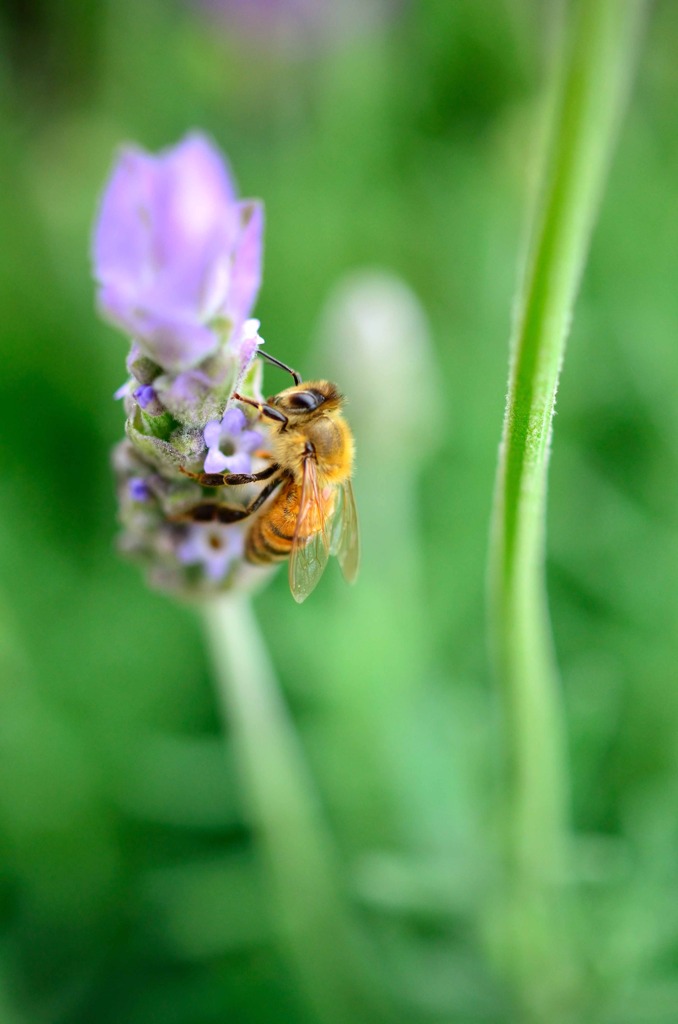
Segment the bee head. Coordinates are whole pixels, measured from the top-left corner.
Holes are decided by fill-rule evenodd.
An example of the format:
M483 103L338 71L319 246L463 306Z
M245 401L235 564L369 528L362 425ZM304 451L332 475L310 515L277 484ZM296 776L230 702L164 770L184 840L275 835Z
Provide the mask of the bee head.
M327 381L317 381L299 384L287 389L268 399L267 404L280 410L288 419L295 420L304 419L317 413L326 414L338 408L343 403L343 397L335 385Z
M256 408L263 417L277 425L279 430L285 431L289 424L301 424L313 418L329 414L340 408L345 400L335 385L327 381L316 381L296 385L270 397L264 404L234 392L236 399Z

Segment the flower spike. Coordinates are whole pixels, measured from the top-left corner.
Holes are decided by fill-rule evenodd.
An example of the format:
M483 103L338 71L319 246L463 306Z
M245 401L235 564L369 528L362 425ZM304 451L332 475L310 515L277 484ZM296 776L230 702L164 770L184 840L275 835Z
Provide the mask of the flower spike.
M255 403L259 376L253 364L261 343L258 320L250 319L261 281L263 208L256 200L238 200L231 172L213 141L194 131L176 145L154 155L134 146L123 147L104 191L94 232L92 254L100 314L132 339L127 368L130 378L115 394L124 401L127 437L116 448L113 456L122 526L120 548L146 565L151 582L177 593L201 596L229 589L243 574L243 527L240 521L197 523L186 522L185 512L207 498L209 491L197 481L226 473L242 479L261 467L252 464L265 441L265 427L254 429L242 409L230 405L235 388L250 394L243 400Z

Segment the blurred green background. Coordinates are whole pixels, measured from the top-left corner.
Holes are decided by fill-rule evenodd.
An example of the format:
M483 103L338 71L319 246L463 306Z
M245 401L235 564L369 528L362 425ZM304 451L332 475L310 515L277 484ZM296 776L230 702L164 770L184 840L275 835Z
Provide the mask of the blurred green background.
M496 880L499 722L486 648L484 595L490 508L505 389L512 299L523 242L552 36L553 5L521 0L450 0L314 5L312 24L295 20L292 3L201 4L178 0L5 0L0 13L0 496L0 1020L9 1024L196 1024L318 1021L281 935L227 731L224 739L198 616L146 587L137 569L118 558L109 448L122 436L123 412L110 396L124 379L125 340L97 320L87 251L96 202L118 144L132 139L153 150L174 143L192 126L209 131L229 156L243 195L263 197L267 213L265 279L257 309L269 350L311 376L332 371L350 396L362 386L370 402L354 400L359 456L357 491L365 541L363 573L355 589L345 588L334 565L302 609L291 600L283 571L255 598L255 606L342 865L344 893L374 960L373 988L392 1019L439 1024L518 1021L517 1000L504 979ZM678 1019L678 402L678 289L675 276L678 239L678 6L656 2L578 306L558 403L549 500L549 589L568 718L575 845L576 941L583 968L566 1009L572 1019L610 1024L671 1024ZM322 309L345 274L366 267L386 268L415 289L431 328L432 352L416 337L393 357L414 361L413 386L391 389L331 344ZM275 370L266 370L267 392L282 386ZM369 997L352 1019L372 1020Z

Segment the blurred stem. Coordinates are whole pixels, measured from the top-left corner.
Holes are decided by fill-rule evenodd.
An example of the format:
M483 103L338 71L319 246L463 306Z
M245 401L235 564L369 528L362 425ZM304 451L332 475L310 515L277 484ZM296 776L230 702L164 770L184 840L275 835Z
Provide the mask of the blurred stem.
M222 712L233 739L252 824L265 857L281 939L296 968L300 984L319 1021L331 1024L381 1020L381 1015L364 987L365 951L359 948L340 891L336 854L321 813L313 783L309 777L293 723L282 700L275 674L249 601L239 595L227 595L206 604L205 618Z
M559 928L551 918L554 887L565 875L568 793L563 714L549 622L544 577L546 481L555 398L573 308L632 70L646 0L583 0L568 5L551 131L528 252L525 275L518 293L507 401L495 496L490 570L492 632L497 673L503 698L507 760L506 834L509 889L509 920L513 920L513 967L535 1019L552 1021L554 971L563 976L564 962Z

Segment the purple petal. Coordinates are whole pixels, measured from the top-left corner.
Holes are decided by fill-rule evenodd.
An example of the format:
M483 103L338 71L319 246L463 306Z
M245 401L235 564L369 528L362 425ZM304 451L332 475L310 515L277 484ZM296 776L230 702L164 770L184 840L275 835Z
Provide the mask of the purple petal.
M97 295L99 312L107 320L120 327L128 334L136 334L139 327L139 323L134 313L134 300L127 287L122 287L116 283L101 285Z
M99 291L99 306L106 318L121 327L135 338L141 350L165 370L172 372L178 372L194 367L219 347L219 336L215 331L191 317L190 311L172 310L167 303L158 303L155 309L131 304L126 293L114 287L105 287Z
M238 448L244 452L252 453L262 444L262 436L258 431L250 430L245 430L241 435L238 441Z
M212 580L217 581L225 576L228 569L234 558L233 554L226 547L214 553L210 558L205 560L204 567L206 575Z
M161 235L169 244L169 253L174 254L174 245L179 239L189 244L202 243L211 237L216 223L225 214L233 216L237 209L236 193L228 167L215 145L205 136L199 133L191 133L179 144L164 151L157 159L158 197L162 224L166 229Z
M212 386L212 382L203 374L197 371L189 370L163 379L162 393L171 397L173 403L181 403L192 404L198 402L208 389ZM169 379L169 383L164 382Z
M218 349L219 339L215 332L200 324L182 323L178 321L164 320L158 315L149 337L144 338L142 342L151 356L165 369L176 372L189 369L201 362Z
M200 560L202 553L202 546L199 542L199 536L196 527L192 527L185 538L178 545L176 551L178 558L185 564L192 564Z
M183 142L159 156L154 208L159 276L171 286L173 295L199 309L211 266L219 251L229 252L235 242L238 209L232 180L224 162L215 146L204 136L192 133Z
M141 502L148 500L150 496L150 491L147 483L143 478L137 477L131 477L128 482L128 488L130 496L134 501Z
M251 459L246 453L236 452L232 456L224 457L225 467L230 473L241 474L248 474L251 470Z
M211 420L206 425L203 433L204 441L208 448L218 447L221 436L221 421L217 420Z
M243 324L240 336L234 344L238 354L241 378L247 371L258 350L259 346L264 342L258 332L260 321L253 319L249 319Z
M221 421L221 433L232 436L239 435L247 424L247 419L242 410L236 407L233 407L226 410Z
M232 527L225 526L220 528L218 533L215 533L215 527L211 528L213 537L218 536L222 543L222 547L216 548L209 545L209 535L204 538L207 555L204 561L204 568L207 575L212 579L217 580L225 576L233 562L242 554L243 546L243 540L242 533Z
M146 409L149 405L157 397L154 388L149 385L138 387L133 393L133 395L142 409Z
M154 178L154 159L137 148L129 147L123 150L102 198L93 241L94 276L102 283L118 284L134 290L150 274L152 259L152 244L150 215Z
M215 231L208 254L206 272L201 283L200 306L203 318L208 321L215 319L228 319L228 299L231 287L233 256L233 240L231 232L226 239L222 239L217 231Z
M242 230L238 241L232 269L228 302L228 313L236 328L248 318L252 310L260 287L263 243L263 206L257 202L248 201L240 203L240 211Z
M204 471L207 473L221 473L228 467L228 460L217 447L211 447L208 452L204 462Z
M192 368L215 351L219 345L219 337L215 332L199 323L172 317L162 313L153 313L149 311L138 311L137 318L138 329L136 335L142 349L164 369L171 372L178 372Z

